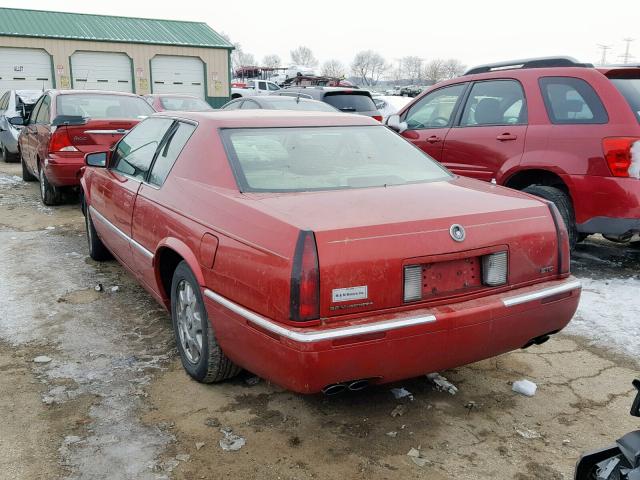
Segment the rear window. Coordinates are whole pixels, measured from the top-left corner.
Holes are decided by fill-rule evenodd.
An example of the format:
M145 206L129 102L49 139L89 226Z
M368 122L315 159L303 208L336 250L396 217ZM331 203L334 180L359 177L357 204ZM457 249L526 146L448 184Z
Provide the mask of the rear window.
M571 77L542 77L539 82L547 112L552 123L557 124L604 124L608 122L608 115L600 99L594 89L584 80Z
M612 82L618 90L624 97L639 121L640 121L640 78L616 78L611 80Z
M203 100L198 98L184 97L161 97L160 102L165 110L172 111L191 111L195 112L202 111L209 111L213 110L211 106Z
M79 116L92 119L141 119L154 113L153 109L145 100L140 97L121 95L99 94L73 94L69 95L59 95L57 98L57 115Z
M436 181L452 178L448 171L421 151L384 126L346 126L340 127L263 128L249 129L226 129L221 132L226 151L235 175L240 191L292 192L377 187Z
M327 103L340 110L346 112L369 112L377 110L372 99L369 95L346 92L334 93L330 92L325 95L323 100Z
M294 110L309 111L336 112L336 109L325 103L317 101L306 101L302 99L298 102L294 100L277 99L279 100L269 100L268 104L273 106L273 108L281 110Z

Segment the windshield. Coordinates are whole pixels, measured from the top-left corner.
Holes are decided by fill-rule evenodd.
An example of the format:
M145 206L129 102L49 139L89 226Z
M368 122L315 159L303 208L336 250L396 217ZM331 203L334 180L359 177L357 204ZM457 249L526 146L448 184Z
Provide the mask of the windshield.
M274 109L283 110L294 110L311 111L336 112L336 109L329 105L323 102L306 100L302 99L298 102L294 99L287 101L286 96L285 98L274 100L269 99L268 104L273 106Z
M203 100L193 97L161 97L160 101L164 109L170 111L192 111L196 112L201 111L210 111L214 109L211 106Z
M372 99L367 94L347 93L340 92L338 93L327 93L324 97L324 101L329 104L342 111L349 112L368 112L375 111L376 107Z
M137 119L146 117L154 113L153 109L145 100L140 97L124 95L98 94L67 94L57 96L57 115L79 116L94 119Z
M228 129L222 130L223 141L239 187L241 191L291 192L320 190L347 189L399 185L448 179L452 176L436 162L421 151L384 126L346 126L338 127Z
M611 80L616 87L625 98L635 115L638 121L640 122L640 79L636 78L615 78Z

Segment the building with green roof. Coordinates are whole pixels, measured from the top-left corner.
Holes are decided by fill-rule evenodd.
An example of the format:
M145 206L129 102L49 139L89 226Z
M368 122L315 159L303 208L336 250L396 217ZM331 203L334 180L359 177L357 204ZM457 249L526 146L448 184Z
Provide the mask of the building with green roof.
M196 22L125 17L7 8L0 8L0 92L13 89L40 89L53 88L94 89L133 92L141 95L151 93L174 93L194 95L204 99L214 106L221 106L230 97L230 53L234 46L204 22Z

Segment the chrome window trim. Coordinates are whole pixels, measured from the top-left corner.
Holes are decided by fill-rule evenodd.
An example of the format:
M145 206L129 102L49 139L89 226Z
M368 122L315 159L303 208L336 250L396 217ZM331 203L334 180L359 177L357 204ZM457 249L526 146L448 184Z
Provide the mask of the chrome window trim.
M109 221L92 206L88 206L92 216L100 221L111 230L125 240L129 242L132 246L138 250L146 257L152 260L155 254L137 242Z

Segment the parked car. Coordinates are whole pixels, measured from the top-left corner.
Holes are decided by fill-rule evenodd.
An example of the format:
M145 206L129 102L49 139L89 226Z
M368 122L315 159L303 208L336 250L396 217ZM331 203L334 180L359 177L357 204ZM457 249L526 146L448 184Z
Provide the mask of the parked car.
M376 107L382 116L384 122L389 115L395 114L413 100L409 97L407 97L388 95L373 95L373 100Z
M274 92L281 90L281 87L274 82L266 80L249 80L245 82L243 87L232 87L231 92L231 99L258 95L268 95Z
M153 108L137 95L118 92L79 90L49 90L38 100L24 126L18 140L22 167L22 176L25 181L39 180L42 200L45 205L54 205L60 202L62 189L79 186L79 173L84 163L84 154L110 147L143 118L154 113ZM22 125L22 118L12 120L15 125Z
M379 123L364 116L307 112L240 111L180 114L179 119L166 112L144 120L117 144L114 150L88 154L81 181L90 257L103 261L111 252L170 313L182 362L190 376L201 382L222 381L244 368L293 391L307 393L363 388L370 383L385 383L453 367L545 341L570 321L580 297L580 283L570 276L567 232L555 207L532 196L490 184L457 177Z
M175 94L147 94L142 97L158 112L165 111L210 111L214 110L209 104L200 98L191 95Z
M342 87L328 87L316 86L314 87L289 87L276 92L275 95L285 96L302 97L325 102L343 112L351 113L369 116L379 121L383 121L380 113L376 108L370 92L366 90L346 88Z
M291 110L306 111L315 111L336 112L340 111L326 103L301 97L301 96L292 97L286 96L258 96L260 97L242 98L232 100L220 108L224 110L247 109Z
M610 238L626 240L640 233L640 67L594 67L566 57L514 61L476 67L460 77L435 85L399 112L400 118L389 117L389 121L402 135L455 173L522 190L555 202L568 228L571 245L590 234L601 233Z
M4 162L8 162L18 157L18 136L23 126L12 124L10 120L18 117L23 118L27 118L38 98L42 95L42 91L38 90L12 90L4 93L0 98L0 157ZM19 120L13 122L20 124Z

